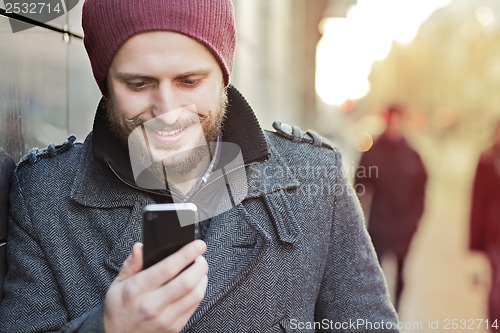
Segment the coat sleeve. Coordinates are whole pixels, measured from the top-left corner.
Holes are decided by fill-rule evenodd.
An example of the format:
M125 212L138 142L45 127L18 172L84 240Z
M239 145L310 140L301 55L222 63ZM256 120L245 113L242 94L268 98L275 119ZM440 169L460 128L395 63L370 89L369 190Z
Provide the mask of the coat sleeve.
M62 295L45 254L41 246L29 212L26 206L16 174L14 174L12 187L7 246L7 273L4 285L4 298L0 304L0 333L25 332L104 332L103 323L103 312L102 307L97 307L78 318L69 318Z
M364 223L359 203L352 188L343 174L340 171L336 178L336 186L340 184L344 191L339 191L335 198L328 256L318 299L316 305L315 320L320 321L326 319L334 318L343 329L334 332L400 332L397 328L398 319L395 311L389 299L385 281Z

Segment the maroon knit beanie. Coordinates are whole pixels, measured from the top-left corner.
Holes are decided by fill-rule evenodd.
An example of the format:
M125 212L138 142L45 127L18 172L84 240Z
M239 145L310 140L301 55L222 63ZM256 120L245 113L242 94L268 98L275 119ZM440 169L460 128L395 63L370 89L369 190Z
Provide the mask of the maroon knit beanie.
M231 0L85 0L83 5L82 24L84 32L84 44L89 56L94 76L101 91L105 96L107 92L106 77L112 61L121 46L129 39L137 34L150 31L170 31L180 33L190 37L200 42L207 47L218 61L223 73L225 85L229 85L236 41L236 37L232 5Z

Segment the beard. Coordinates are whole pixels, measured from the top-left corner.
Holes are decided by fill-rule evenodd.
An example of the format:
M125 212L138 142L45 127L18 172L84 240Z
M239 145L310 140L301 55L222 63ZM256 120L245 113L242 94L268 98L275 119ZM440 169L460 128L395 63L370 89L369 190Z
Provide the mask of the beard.
M130 135L140 126L146 138L144 127L149 127L149 131L162 130L161 125L155 129L154 123L142 116L139 116L129 120L119 111L115 108L111 99L107 99L107 113L111 130L124 146L129 148L130 153L134 152L133 158L139 160L139 164L150 170L161 179L167 181L167 178L177 179L181 179L193 170L204 160L211 159L212 149L216 145L210 144L217 141L225 118L225 110L228 102L227 89L223 86L220 90L220 96L215 110L210 110L207 116L202 116L194 112L186 113L185 116L179 117L174 124L169 125L169 131L179 130L192 125L199 124L203 132L194 144L194 148L179 152L161 159L152 158L151 148L136 140L129 140ZM161 145L156 142L154 149L163 153L174 151L176 147L170 147L165 144ZM149 126L146 122L153 125Z

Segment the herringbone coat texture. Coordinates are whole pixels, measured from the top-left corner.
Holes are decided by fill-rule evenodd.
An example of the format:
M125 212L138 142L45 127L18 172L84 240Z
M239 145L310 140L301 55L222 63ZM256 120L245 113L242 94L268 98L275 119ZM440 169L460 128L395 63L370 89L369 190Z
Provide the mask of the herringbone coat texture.
M209 266L209 281L205 297L183 331L188 332L309 332L316 320L316 331L355 332L371 332L370 326L353 326L353 322L397 323L396 313L389 301L384 280L361 216L358 201L342 172L340 155L313 135L300 134L295 130L291 131L266 132L271 158L267 161L246 167L250 193L242 203L213 219L205 239L208 246L206 256ZM91 152L92 133L83 144L70 142L26 157L19 165L14 175L8 243L8 271L4 287L5 297L0 306L0 332L103 332L102 313L105 294L135 242L141 241L141 208L153 202L147 195L120 182L105 165L98 163ZM386 328L383 332L397 332Z

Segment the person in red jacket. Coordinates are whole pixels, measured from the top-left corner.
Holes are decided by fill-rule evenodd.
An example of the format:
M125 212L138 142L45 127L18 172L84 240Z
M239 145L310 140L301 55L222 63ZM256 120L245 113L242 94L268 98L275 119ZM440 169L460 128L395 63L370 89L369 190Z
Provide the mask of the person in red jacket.
M496 125L493 137L493 142L492 146L482 152L477 166L472 189L472 199L470 223L470 249L474 251L482 251L488 258L491 266L492 276L491 285L488 302L488 308L490 324L498 327L500 316L500 202L500 120ZM492 327L492 331L500 331L499 330Z

